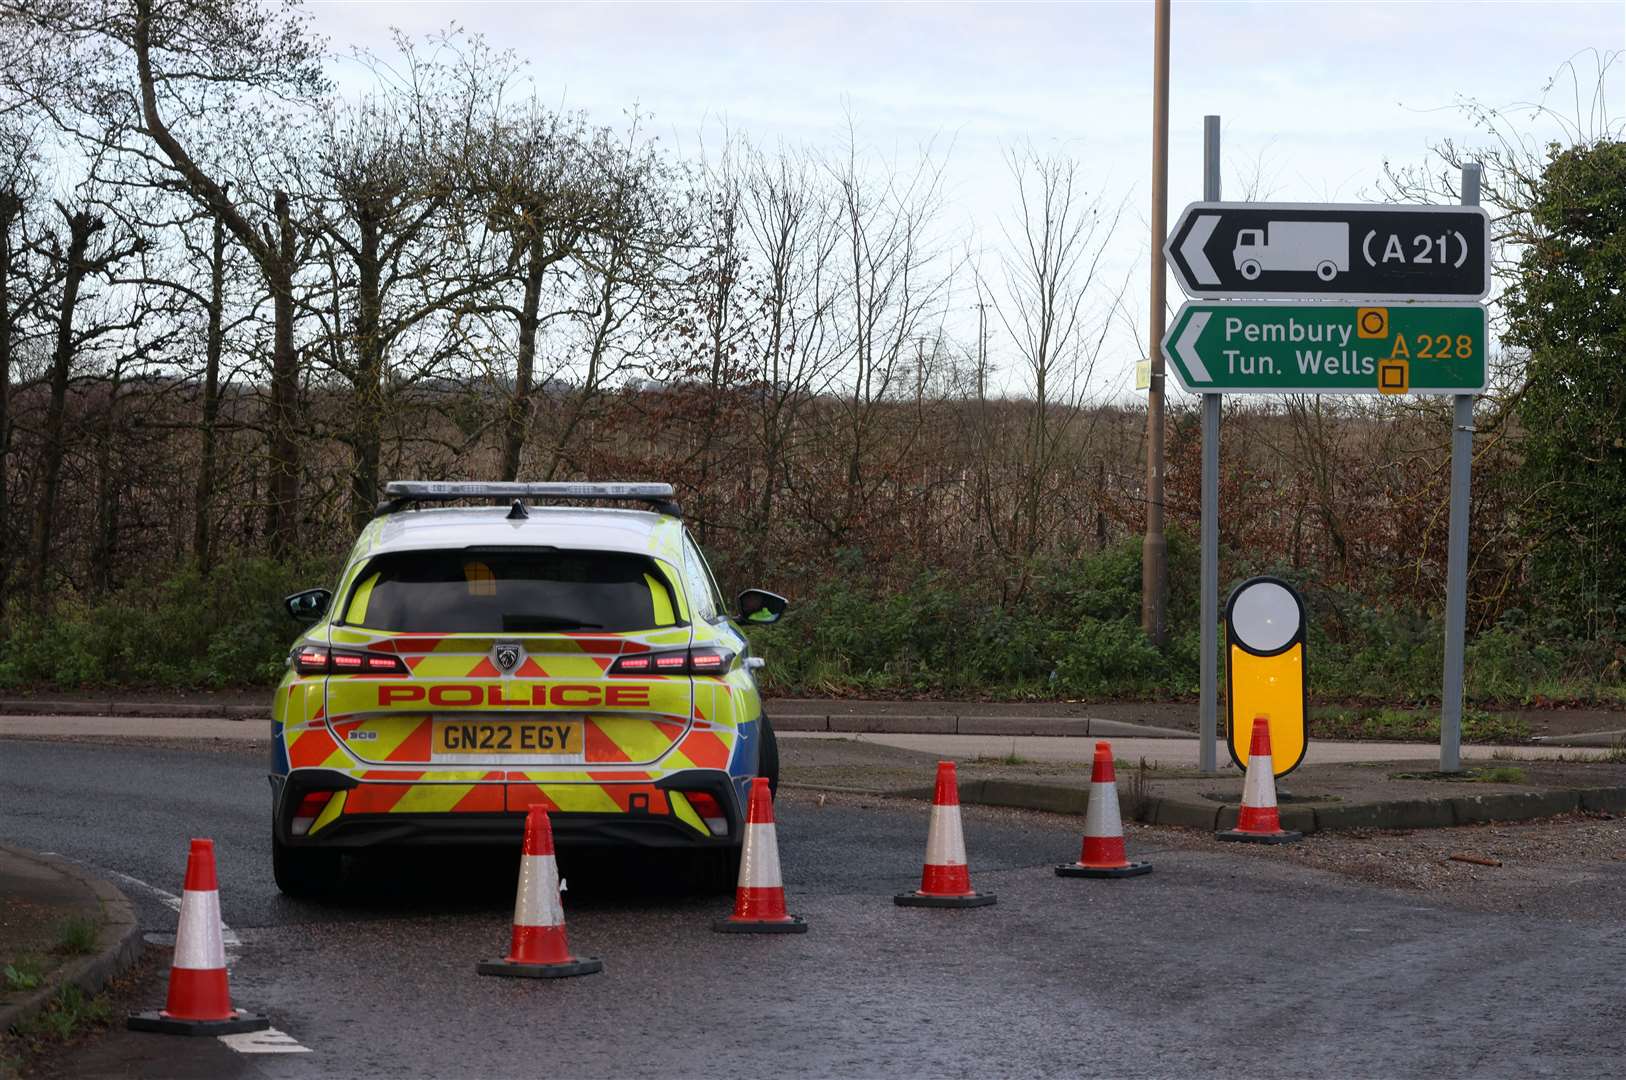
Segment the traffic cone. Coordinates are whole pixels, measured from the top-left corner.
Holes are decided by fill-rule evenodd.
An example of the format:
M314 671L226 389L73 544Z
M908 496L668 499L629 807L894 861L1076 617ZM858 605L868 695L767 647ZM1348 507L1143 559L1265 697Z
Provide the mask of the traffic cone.
M807 931L807 923L800 917L787 914L779 863L771 796L768 781L760 777L752 780L734 911L732 915L713 924L714 931L729 933L801 933Z
M1145 862L1130 863L1126 858L1124 834L1115 779L1115 770L1110 744L1099 740L1095 745L1090 794L1087 808L1081 857L1078 862L1056 866L1055 872L1059 877L1118 878L1142 875L1152 871L1152 864Z
M220 1035L265 1030L271 1025L267 1017L232 1008L225 958L213 842L209 839L191 839L166 1002L164 1009L129 1014L126 1023L130 1030L187 1035Z
M1216 837L1221 840L1273 844L1292 842L1302 839L1302 833L1282 829L1278 812L1268 720L1261 716L1254 719L1242 801L1235 828L1218 832Z
M921 885L917 891L895 895L895 903L901 906L956 908L986 906L997 902L994 894L977 893L971 889L962 828L955 762L939 761Z
M560 894L560 883L549 817L542 805L530 805L525 822L524 840L509 954L501 959L478 963L478 974L533 978L556 978L597 973L604 969L601 959L574 957L569 950Z

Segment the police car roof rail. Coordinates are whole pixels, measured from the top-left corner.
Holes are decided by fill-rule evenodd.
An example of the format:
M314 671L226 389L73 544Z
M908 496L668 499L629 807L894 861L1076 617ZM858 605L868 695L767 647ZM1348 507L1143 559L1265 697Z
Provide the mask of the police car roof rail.
M512 502L525 499L546 500L630 501L649 504L656 512L681 517L681 507L673 498L674 490L670 484L638 482L499 482L391 481L384 486L384 499L377 506L375 516L396 512L421 503L469 500L496 500Z

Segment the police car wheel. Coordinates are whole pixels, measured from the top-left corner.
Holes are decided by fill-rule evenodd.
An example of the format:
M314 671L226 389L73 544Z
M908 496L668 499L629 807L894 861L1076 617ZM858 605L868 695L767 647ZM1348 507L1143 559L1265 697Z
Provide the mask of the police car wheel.
M272 841L273 873L277 888L285 895L295 898L318 898L332 895L336 890L342 869L341 852L329 850L289 848L273 835Z
M704 851L699 885L702 891L709 895L721 895L731 893L737 888L742 847L737 845Z
M768 718L764 713L761 719L761 746L759 752L758 774L768 780L771 794L776 797L780 771L779 752L776 735Z

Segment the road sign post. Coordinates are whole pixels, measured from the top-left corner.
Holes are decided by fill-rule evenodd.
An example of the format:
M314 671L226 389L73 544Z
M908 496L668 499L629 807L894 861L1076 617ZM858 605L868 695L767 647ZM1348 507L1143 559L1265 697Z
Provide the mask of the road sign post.
M1463 393L1453 398L1453 414L1449 516L1445 643L1440 732L1440 771L1460 772L1460 727L1463 695L1468 549L1468 525L1474 428L1472 394ZM1470 163L1462 168L1462 202L1477 208L1480 192L1481 166Z
M1200 626L1199 768L1202 773L1214 773L1217 769L1217 639L1219 571L1218 532L1219 447L1222 395L1218 393L1203 394L1201 429L1202 446L1200 544ZM1212 203L1220 199L1220 117L1211 115L1204 118L1204 199Z

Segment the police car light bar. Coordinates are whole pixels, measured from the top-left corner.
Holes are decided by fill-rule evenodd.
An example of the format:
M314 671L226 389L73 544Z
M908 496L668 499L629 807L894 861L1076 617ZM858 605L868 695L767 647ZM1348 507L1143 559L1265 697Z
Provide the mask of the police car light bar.
M476 499L511 500L537 499L600 500L633 501L649 503L662 513L680 516L682 511L673 499L674 488L665 483L524 482L482 482L392 481L384 486L384 501L380 503L377 513L391 513L416 503Z

